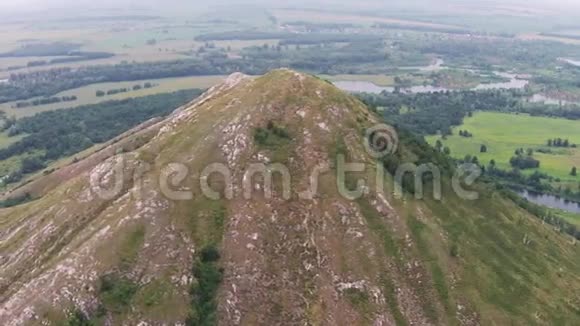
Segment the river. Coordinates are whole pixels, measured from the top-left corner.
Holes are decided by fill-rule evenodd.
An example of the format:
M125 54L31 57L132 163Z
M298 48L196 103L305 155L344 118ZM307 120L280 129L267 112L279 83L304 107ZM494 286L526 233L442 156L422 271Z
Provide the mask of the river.
M392 92L396 89L393 87L386 87L380 86L368 81L361 81L354 80L350 81L341 81L333 82L334 85L343 90L350 92L359 93L363 92L370 93ZM503 72L493 72L498 76L508 79L510 80L507 82L481 84L471 89L474 90L505 89L522 89L530 82L527 80L517 78L517 75ZM437 87L429 85L425 85L423 86L414 86L405 88L401 88L401 92L406 93L432 93L437 92L452 91L452 89L441 87ZM417 67L400 67L400 69L407 70L409 69L418 70L425 72L434 72L444 69L444 60L439 58L433 61L429 66ZM466 71L477 73L475 70L469 69L463 69Z
M407 66L399 67L399 69L404 70L418 70L424 72L433 72L438 71L443 69L444 61L445 60L437 58L430 65L426 66Z
M564 61L574 66L576 66L580 67L580 61L572 59L561 58L560 60Z
M517 193L531 202L540 205L548 207L562 210L573 213L580 214L580 203L574 202L569 201L559 197L552 195L543 194L525 190L521 191Z
M367 81L338 81L333 83L334 85L343 90L350 92L356 92L379 93L383 91L389 92L393 92L395 88L393 87L383 87ZM527 80L517 78L517 75L507 73L497 72L494 74L511 80L508 82L493 83L485 84L481 84L471 89L473 90L505 89L522 89L530 82ZM409 93L429 93L447 91L453 91L453 90L441 87L427 86L412 86L414 87L402 88L400 92Z
M534 94L530 99L529 97L529 101L533 103L542 103L550 105L561 105L559 104L565 105L580 104L580 102L562 100L540 94Z

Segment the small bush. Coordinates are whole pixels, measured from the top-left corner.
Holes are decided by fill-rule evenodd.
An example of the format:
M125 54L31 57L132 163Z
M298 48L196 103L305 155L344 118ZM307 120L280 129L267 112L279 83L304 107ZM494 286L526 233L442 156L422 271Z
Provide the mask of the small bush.
M536 160L532 156L528 156L518 155L519 156L515 156L510 159L510 164L512 167L522 169L522 170L527 169L535 169L540 167L540 161Z
M101 301L107 310L112 312L119 313L121 312L130 305L132 299L138 290L138 286L128 279L119 277L115 275L106 275L101 278L100 290L99 288Z
M223 278L223 270L218 266L217 262L220 258L220 254L214 246L208 246L202 249L199 260L194 264L193 273L197 281L192 286L190 291L192 296L192 308L189 316L186 321L186 325L191 326L196 326L201 325L208 326L217 324L217 315L216 317L217 304L215 300L216 295Z
M204 248L203 248L201 252L201 261L204 263L210 262L214 262L220 259L220 255L218 249L214 246L208 246Z
M369 296L365 291L355 288L349 288L344 291L344 295L348 298L350 302L356 306L361 307L368 305L369 301Z
M89 320L80 310L76 309L71 315L68 319L65 325L68 326L93 326L96 324L95 323Z
M450 250L450 256L455 258L458 257L459 257L459 249L458 245L454 243L451 247Z
M291 138L290 133L283 128L276 126L272 121L268 122L268 123L266 128L257 128L254 133L254 139L256 143L262 146L269 147L276 147L284 144L288 142Z

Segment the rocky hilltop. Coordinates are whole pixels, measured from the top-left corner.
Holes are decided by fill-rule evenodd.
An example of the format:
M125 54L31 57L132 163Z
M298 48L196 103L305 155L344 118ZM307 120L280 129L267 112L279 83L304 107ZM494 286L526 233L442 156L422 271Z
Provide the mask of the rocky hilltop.
M163 120L153 120L115 139L99 152L45 176L24 187L40 199L16 207L0 210L0 325L472 325L580 325L580 247L497 193L490 185L476 184L478 200L461 199L452 189L450 162L423 142L400 130L396 147L388 143L390 159L379 158L369 149L366 131L381 123L380 118L354 97L315 77L288 70L277 70L256 79L236 74ZM442 170L442 198L427 193L421 201L410 194L394 196L393 175L375 176L378 164L393 172L395 163L436 163ZM365 171L343 175L338 173L341 162L358 163ZM344 195L358 187L357 179L365 180L363 197ZM264 169L275 172L270 181L267 173L247 173ZM385 191L374 191L382 181Z

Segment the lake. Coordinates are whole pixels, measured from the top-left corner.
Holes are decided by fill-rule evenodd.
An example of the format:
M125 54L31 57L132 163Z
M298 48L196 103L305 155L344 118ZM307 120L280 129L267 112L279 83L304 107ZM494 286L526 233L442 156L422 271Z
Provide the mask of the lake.
M394 92L394 87L382 87L367 81L338 81L333 83L334 85L343 90L350 92L356 92L379 93L383 91L390 92ZM496 75L506 78L510 78L509 82L492 83L486 84L481 84L471 89L473 90L505 89L523 89L530 81L522 79L518 79L516 75L507 73L497 72ZM407 88L402 88L400 92L409 93L429 93L447 91L454 91L446 88L430 86L414 86Z
M518 191L518 194L533 203L551 208L563 210L568 212L580 214L580 203L572 202L556 196L538 193L530 191L524 190L522 191Z

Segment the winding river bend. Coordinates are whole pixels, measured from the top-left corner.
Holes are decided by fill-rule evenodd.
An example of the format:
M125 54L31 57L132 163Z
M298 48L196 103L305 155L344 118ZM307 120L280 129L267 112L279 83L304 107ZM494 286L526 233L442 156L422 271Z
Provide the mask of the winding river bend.
M343 90L350 92L380 93L384 91L391 93L395 91L395 87L383 87L367 81L338 81L333 83L334 85ZM470 89L473 90L505 89L523 89L529 82L528 80L520 79L514 74L495 72L496 75L510 79L508 82L482 84ZM412 86L414 87L401 88L401 92L408 93L429 93L447 91L453 91L453 89L443 88L444 87L424 86Z
M580 203L569 201L559 197L552 195L543 194L530 191L526 190L521 190L523 191L518 191L518 194L533 203L551 208L563 210L572 213L580 214Z

